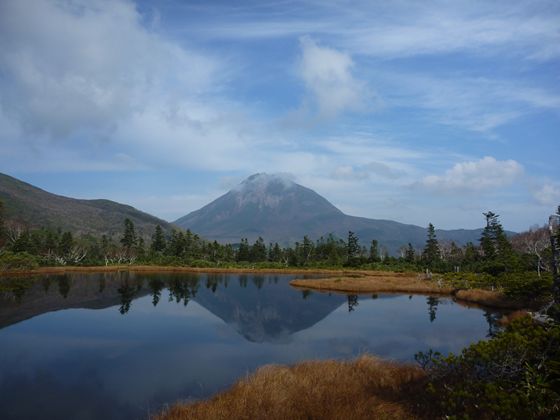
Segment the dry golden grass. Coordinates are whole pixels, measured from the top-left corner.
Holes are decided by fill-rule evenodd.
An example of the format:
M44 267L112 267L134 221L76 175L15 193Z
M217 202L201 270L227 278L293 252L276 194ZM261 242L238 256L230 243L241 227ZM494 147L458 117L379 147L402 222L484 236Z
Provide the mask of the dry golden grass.
M470 303L488 307L508 309L520 309L526 307L528 303L513 300L506 297L502 292L479 289L458 290L448 286L440 286L437 281L427 280L415 273L385 273L381 272L375 273L362 272L360 277L352 277L344 276L319 279L297 279L290 282L292 286L302 289L308 289L348 293L405 293L409 294L446 295L454 296L458 303Z
M502 292L479 289L467 289L456 291L454 294L456 298L463 301L476 303L495 308L514 309L523 308L526 304L523 302L515 301L506 297Z
M351 361L345 362L329 360L303 362L290 367L273 365L262 367L249 377L240 381L227 391L216 396L209 400L190 404L177 404L158 416L160 420L169 419L314 419L415 419L414 415L407 403L413 394L412 387L425 376L419 367L385 361L369 356L363 356Z
M502 326L506 326L510 324L513 321L517 319L523 318L529 315L529 312L525 310L518 310L511 313L503 315L497 322L498 324Z
M297 279L290 282L292 286L308 289L313 289L344 292L351 293L378 293L382 292L397 293L436 294L451 294L454 289L450 287L441 287L435 282L423 279L415 273L366 273L361 277L357 278L353 277L343 277L319 279Z

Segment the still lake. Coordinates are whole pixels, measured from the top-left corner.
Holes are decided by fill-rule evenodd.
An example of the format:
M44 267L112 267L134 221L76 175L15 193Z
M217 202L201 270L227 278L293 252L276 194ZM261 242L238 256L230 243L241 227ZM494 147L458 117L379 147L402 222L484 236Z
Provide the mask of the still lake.
M50 275L27 279L0 279L0 419L120 419L147 418L165 406L179 400L189 401L212 396L262 365L271 363L290 364L303 360L332 358L347 359L366 352L397 360L413 361L415 352L433 349L443 353L454 352L495 332L498 313L459 305L450 298L400 295L351 295L305 292L292 288L288 283L295 275L229 274L138 274L122 273Z

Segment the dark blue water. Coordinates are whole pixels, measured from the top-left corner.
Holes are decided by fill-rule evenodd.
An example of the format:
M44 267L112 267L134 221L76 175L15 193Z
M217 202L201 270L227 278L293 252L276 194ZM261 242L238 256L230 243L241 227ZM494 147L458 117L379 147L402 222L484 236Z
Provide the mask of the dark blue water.
M395 295L369 295L351 296L302 291L291 288L287 282L295 276L281 275L190 275L109 273L105 274L50 276L29 280L14 279L0 280L0 419L90 419L145 418L177 400L191 400L211 396L262 365L270 363L294 363L305 359L330 358L346 359L367 352L394 359L410 361L416 352L430 348L445 353L459 350L493 332L496 314L459 305L447 298Z

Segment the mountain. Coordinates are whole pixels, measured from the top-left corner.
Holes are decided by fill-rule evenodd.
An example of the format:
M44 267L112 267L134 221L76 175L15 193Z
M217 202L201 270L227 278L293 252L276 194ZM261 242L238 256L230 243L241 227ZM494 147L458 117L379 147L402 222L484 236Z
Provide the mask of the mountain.
M7 220L20 222L30 227L46 227L71 231L78 234L88 233L97 235L104 234L111 236L122 232L124 219L128 218L134 222L137 232L143 235L151 235L158 223L166 230L170 232L171 228L169 223L129 206L108 200L101 199L93 200L75 199L53 194L9 176L0 173L0 200L4 205Z
M301 241L304 235L314 239L331 234L345 239L349 231L355 232L363 245L368 245L374 238L394 255L399 248L409 242L416 247L422 247L426 239L426 228L414 225L387 220L371 219L346 215L327 200L312 190L281 176L261 173L250 176L237 187L202 208L176 220L174 224L185 229L189 229L207 239L233 243L239 242L241 238L247 238L252 242L260 236L267 242L278 242L282 244L292 244L296 241ZM460 245L470 241L477 243L483 229L468 230L435 230L439 240L453 240Z

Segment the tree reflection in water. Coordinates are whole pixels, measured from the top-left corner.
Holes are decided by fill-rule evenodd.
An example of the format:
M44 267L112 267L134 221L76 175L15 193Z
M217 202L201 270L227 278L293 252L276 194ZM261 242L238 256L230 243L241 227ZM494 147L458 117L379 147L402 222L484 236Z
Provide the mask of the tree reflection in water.
M348 303L348 312L352 312L356 309L354 308L359 305L358 300L358 296L356 295L347 295Z
M488 324L488 328L487 337L490 338L494 337L501 329L501 327L498 322L499 318L500 320L501 314L499 313L495 313L485 310L484 312L484 316Z
M58 276L57 281L58 279L58 289L61 296L66 299L70 290L71 284L70 286L70 281L67 275L61 275L63 276Z
M119 307L119 311L122 315L126 314L130 310L132 301L136 291L136 289L130 285L128 280L125 280L121 286L117 290L121 298L121 306Z
M437 309L439 302L440 304L439 298L431 296L427 297L428 310L430 322L434 322L436 318Z
M159 278L154 278L149 280L149 286L151 290L152 298L152 303L154 307L159 303L161 296L161 292L165 285L164 281Z

